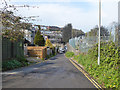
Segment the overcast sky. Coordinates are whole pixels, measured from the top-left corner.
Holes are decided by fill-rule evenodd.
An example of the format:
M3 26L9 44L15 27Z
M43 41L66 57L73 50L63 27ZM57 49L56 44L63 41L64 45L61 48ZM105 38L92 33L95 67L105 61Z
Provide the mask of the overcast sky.
M73 28L80 29L81 29L85 32L89 31L91 29L97 25L98 25L98 6L99 5L98 2L100 0L9 0L11 1L7 0L10 2L8 2L9 4L20 5L26 5L37 6L40 8L20 8L18 9L19 11L15 13L16 15L23 16L39 16L39 18L36 18L40 21L35 21L31 23L37 24L46 25L53 25L62 27L66 25L68 23L72 23ZM112 22L115 21L117 22L118 14L118 1L120 0L101 0L105 2L102 3L102 25L107 26Z

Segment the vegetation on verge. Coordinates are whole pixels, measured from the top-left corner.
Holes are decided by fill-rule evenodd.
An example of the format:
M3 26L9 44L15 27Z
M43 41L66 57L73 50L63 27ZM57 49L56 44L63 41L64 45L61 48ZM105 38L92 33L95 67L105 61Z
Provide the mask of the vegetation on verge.
M99 83L105 88L113 88L117 89L119 88L120 90L120 72L119 74L120 70L120 47L116 47L114 43L112 42L110 42L106 43L101 43L101 56L100 65L97 64L98 54L98 44L95 45L93 49L89 50L88 54L82 54L75 56L74 55L74 59L78 61L78 63L82 64L87 72L99 82L97 83Z
M74 53L72 52L67 52L66 51L65 56L69 58L74 56Z
M2 71L12 70L13 69L21 67L28 66L29 64L29 62L23 57L16 57L18 58L14 58L14 59L2 62Z
M47 54L46 59L48 59L55 56L56 55L58 54L55 53L53 54L48 55Z

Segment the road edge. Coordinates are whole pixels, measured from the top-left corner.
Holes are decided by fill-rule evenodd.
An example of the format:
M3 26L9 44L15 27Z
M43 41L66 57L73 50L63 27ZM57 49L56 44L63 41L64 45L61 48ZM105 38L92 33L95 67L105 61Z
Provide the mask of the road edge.
M70 58L68 58L72 65L73 64L75 67L76 68L81 72L82 72L85 77L95 86L98 90L104 90L102 86L95 80L86 72L88 71L84 71L86 70L74 60ZM64 56L67 58L65 55Z

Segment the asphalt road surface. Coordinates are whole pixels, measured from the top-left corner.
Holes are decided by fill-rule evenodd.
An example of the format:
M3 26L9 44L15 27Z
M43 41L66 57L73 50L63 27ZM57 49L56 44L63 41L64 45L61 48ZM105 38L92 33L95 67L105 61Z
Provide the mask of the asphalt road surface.
M5 74L6 72L4 73L2 78L3 78L2 84L3 88L95 88L93 84L78 70L77 70L63 54L58 54L58 55L50 59L49 60L42 63L41 63L27 67L22 68L14 70L7 72L9 74Z

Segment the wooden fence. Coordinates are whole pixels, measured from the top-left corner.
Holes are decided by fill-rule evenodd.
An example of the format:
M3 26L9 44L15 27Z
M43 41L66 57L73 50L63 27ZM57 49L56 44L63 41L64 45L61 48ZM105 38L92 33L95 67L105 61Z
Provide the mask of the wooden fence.
M46 47L34 46L29 46L27 47L28 53L28 55L31 57L37 57L42 58L40 59L46 58L47 54L47 48Z
M2 59L3 61L7 60L11 60L11 58L16 58L17 56L22 57L20 56L24 56L24 51L23 42L21 41L16 42L12 42L8 39L7 38L3 38L2 41Z

